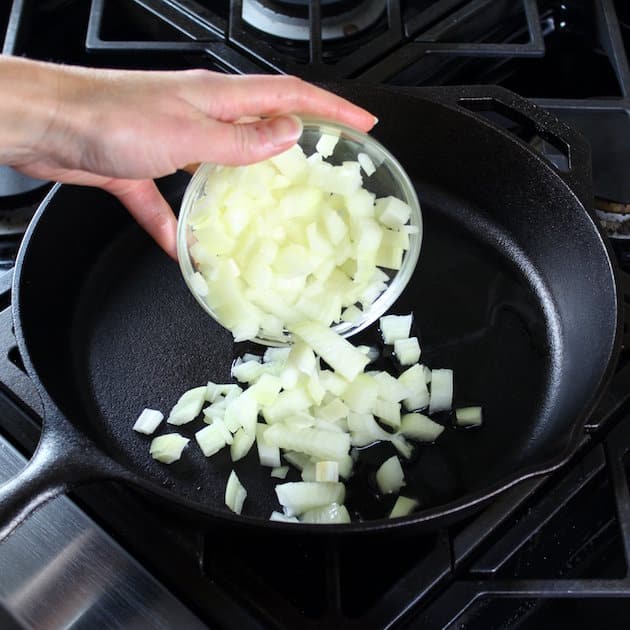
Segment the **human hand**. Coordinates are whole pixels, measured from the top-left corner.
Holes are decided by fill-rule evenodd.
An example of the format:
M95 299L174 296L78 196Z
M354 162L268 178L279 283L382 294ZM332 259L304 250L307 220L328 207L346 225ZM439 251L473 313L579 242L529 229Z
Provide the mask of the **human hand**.
M11 58L0 58L0 82L12 74L12 91L29 90L27 105L16 98L16 106L20 107L13 129L0 134L0 161L36 178L99 187L116 196L140 224L171 257L176 258L176 218L152 180L172 173L188 164L206 161L232 165L255 162L286 150L298 139L302 127L292 113L334 119L367 132L377 121L371 114L335 95L292 77L260 75L233 76L202 70L161 72L101 70L52 65ZM253 122L237 122L251 117L265 117Z

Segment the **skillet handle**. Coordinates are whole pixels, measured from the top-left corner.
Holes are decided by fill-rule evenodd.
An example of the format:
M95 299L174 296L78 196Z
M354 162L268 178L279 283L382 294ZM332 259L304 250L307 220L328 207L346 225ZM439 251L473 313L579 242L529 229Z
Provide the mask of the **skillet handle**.
M529 143L507 129L503 129L529 150L534 152L547 161L574 192L586 209L590 209L593 203L591 158L590 145L584 136L561 121L545 109L507 89L497 86L464 86L458 87L431 88L432 94L438 101L465 109L481 118L492 121L493 114L527 130L528 135L536 135L555 149L559 160L553 160L545 153L537 149L535 142ZM565 168L557 165L560 160L565 162Z
M50 500L80 485L94 480L115 479L124 479L130 475L115 462L102 453L85 437L57 410L48 407L41 438L33 456L21 472L0 486L0 542L10 535L15 529L37 509Z

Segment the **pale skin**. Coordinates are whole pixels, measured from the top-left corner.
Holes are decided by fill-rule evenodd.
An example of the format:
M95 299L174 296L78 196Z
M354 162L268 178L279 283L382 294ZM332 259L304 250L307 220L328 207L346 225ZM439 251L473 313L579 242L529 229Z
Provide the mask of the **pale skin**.
M270 157L291 147L300 135L301 127L296 115L316 116L338 121L367 132L377 121L371 113L333 94L293 77L261 75L233 76L202 70L162 72L103 70L56 65L0 55L0 162L36 178L67 183L99 187L116 196L138 222L172 258L176 258L176 219L170 206L159 192L154 180L194 163L209 162L232 165L248 164Z

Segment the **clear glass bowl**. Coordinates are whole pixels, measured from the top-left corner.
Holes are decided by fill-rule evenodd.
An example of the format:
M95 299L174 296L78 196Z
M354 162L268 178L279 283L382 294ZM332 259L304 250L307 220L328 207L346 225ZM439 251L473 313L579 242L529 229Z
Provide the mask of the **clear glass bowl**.
M412 210L409 225L418 227L418 233L409 235L409 247L404 254L401 268L397 271L383 269L391 277L387 288L363 313L361 319L357 323L341 322L331 327L343 337L349 337L362 330L386 313L403 291L411 278L418 260L422 239L422 217L420 205L413 184L396 158L381 144L371 136L341 124L323 120L303 119L303 132L298 142L307 156L315 152L315 146L323 133L339 135L339 139L332 155L325 160L336 166L345 161L356 161L359 153L367 154L376 167L376 171L368 177L362 169L363 187L378 197L394 196L408 204ZM193 276L196 270L195 263L190 254L190 247L196 240L188 219L196 201L204 195L204 184L215 165L206 163L199 166L185 190L179 214L177 244L179 261L184 280L196 299L205 311L223 326L221 321L203 297L196 291ZM290 343L290 333L285 333L282 338L258 337L253 341L270 346L278 346Z

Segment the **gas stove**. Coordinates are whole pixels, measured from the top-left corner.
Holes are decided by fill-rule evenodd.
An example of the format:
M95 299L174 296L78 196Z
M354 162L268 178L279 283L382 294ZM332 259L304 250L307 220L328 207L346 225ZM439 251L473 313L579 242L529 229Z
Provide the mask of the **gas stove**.
M630 436L630 364L625 353L602 401L585 428L582 443L570 462L554 473L526 481L499 496L487 509L449 528L423 535L281 540L269 535L231 535L166 512L129 488L108 483L95 484L49 503L0 546L0 625L4 628L110 627L371 628L443 628L626 627L625 614L630 608L630 497L628 485ZM344 81L384 83L412 91L416 86L454 84L499 84L528 97L585 134L591 144L596 205L624 268L629 264L630 158L630 8L625 0L318 0L12 0L0 8L4 53L60 62L105 67L165 69L200 67L236 73L287 72L321 83ZM0 481L11 476L34 450L39 434L39 400L24 372L13 335L10 308L11 269L24 227L51 185L0 170L0 408ZM506 126L557 162L565 158L518 123L495 115L492 122Z

